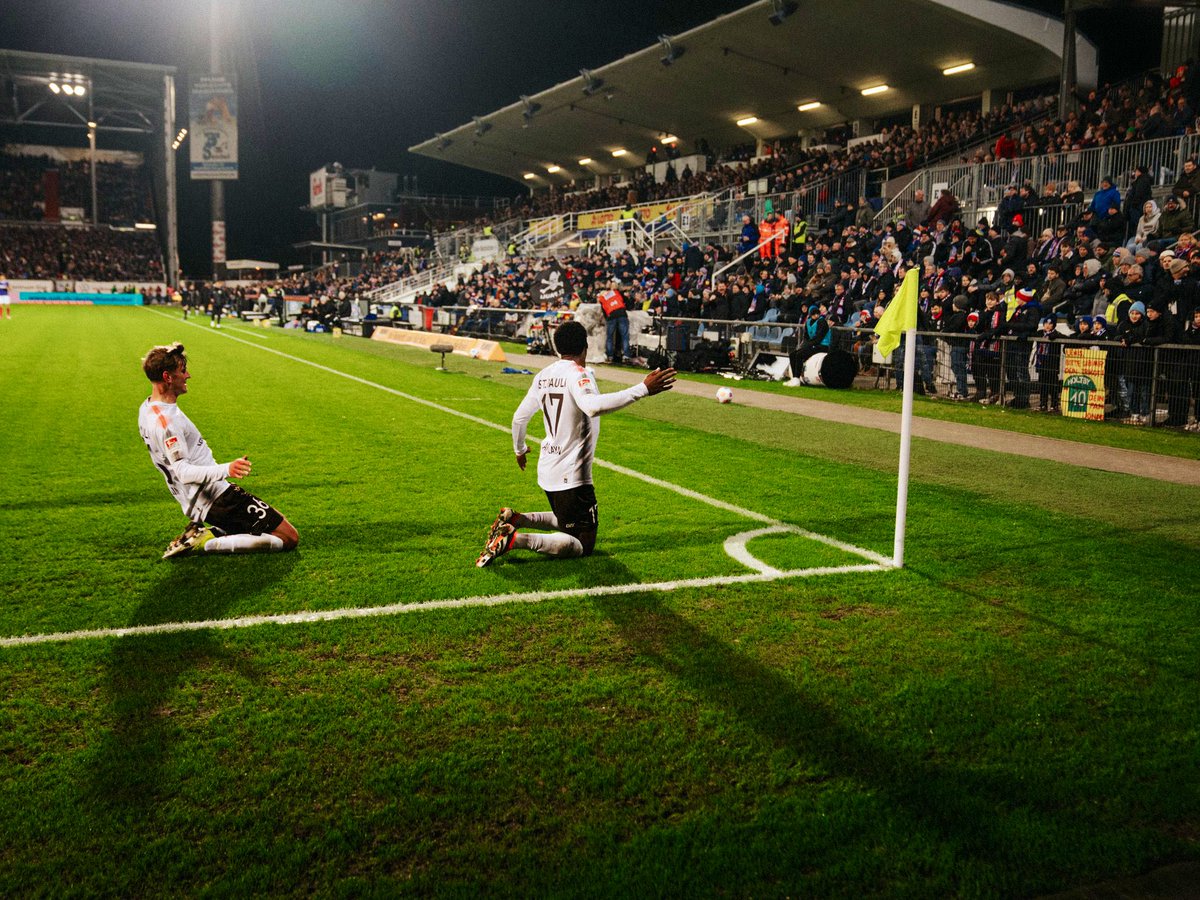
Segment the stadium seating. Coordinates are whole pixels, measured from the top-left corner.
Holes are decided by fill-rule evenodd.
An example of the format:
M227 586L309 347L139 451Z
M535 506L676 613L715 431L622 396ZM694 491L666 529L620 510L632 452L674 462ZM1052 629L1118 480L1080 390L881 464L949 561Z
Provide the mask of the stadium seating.
M117 231L107 227L32 225L0 225L0 270L11 279L34 279L120 281L162 281L164 276L160 247L155 236L145 232Z
M92 221L90 164L85 160L67 161L41 155L0 152L0 219L23 221L42 221L45 217L45 172L55 171L58 185L58 203L60 208L82 210L82 221ZM148 176L144 168L102 161L97 166L97 194L100 223L121 226L154 221Z

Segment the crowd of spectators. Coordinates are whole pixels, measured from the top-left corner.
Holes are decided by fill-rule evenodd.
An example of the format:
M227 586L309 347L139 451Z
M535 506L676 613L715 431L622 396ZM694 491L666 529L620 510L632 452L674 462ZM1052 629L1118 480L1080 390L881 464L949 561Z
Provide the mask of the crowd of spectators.
M42 221L45 217L45 172L57 171L59 207L82 209L85 221L92 219L90 163L85 160L68 162L41 155L18 155L0 151L0 219L19 221ZM102 162L97 163L97 194L99 211L98 222L122 226L154 221L148 175L144 167L133 167L118 162Z
M666 180L660 183L644 171L633 172L625 183L595 190L571 192L557 189L529 198L519 209L528 217L622 206L627 202L645 203L738 187L766 178L768 194L786 193L862 169L910 171L948 158L973 163L1081 150L1156 138L1196 133L1200 78L1183 65L1165 79L1151 72L1140 79L1091 90L1063 120L1049 115L1058 103L1054 95L996 107L986 114L973 110L949 111L915 129L904 124L881 129L878 139L847 146L847 134L826 136L838 145L823 144L806 150L796 138L764 144L761 157L755 157L756 144L744 144L729 149L718 157L709 153L706 172L693 172L689 166L668 168Z
M690 246L656 255L606 254L565 257L560 263L568 288L559 302L539 304L534 286L548 261L516 257L485 265L473 275L417 298L421 304L503 312L561 308L592 300L615 280L630 306L670 319L698 319L711 325L734 321L794 325L798 353L828 348L836 333L871 366L871 331L909 268L920 271L919 329L927 336L917 347L919 392L1019 407L1057 408L1061 390L1059 359L1062 343L1072 340L1109 349L1109 416L1140 424L1148 422L1152 347L1185 343L1197 346L1194 354L1160 359L1158 398L1166 397L1167 425L1186 426L1200 381L1200 249L1190 219L1177 218L1178 231L1158 232L1142 246L1126 247L1123 230L1106 240L1093 226L1091 209L1049 228L1028 231L1023 217L1036 215L1033 206L1012 215L967 224L953 209L927 223L878 224L844 220L818 232L784 228L781 240L731 267L713 281L711 274L738 255L738 247ZM949 371L934 377L939 339L949 348ZM976 393L969 397L969 375ZM1174 195L1168 206L1182 205Z
M162 281L164 277L161 253L156 236L143 232L122 232L105 227L0 225L0 269L8 278L33 279L115 281Z
M694 173L689 165L669 167L665 181L659 183L646 171L631 172L628 183L589 191L571 192L556 189L529 198L520 208L522 215L533 217L625 205L632 196L638 204L743 186L766 177L770 193L790 192L864 167L874 169L897 165L913 168L954 150L962 150L1006 125L1041 115L1051 102L1051 97L1019 104L1001 106L985 116L975 113L949 113L917 130L898 126L881 132L880 139L846 146L847 134L844 128L825 140L837 140L841 146L825 143L806 150L798 138L777 140L764 145L762 158L754 159L755 144L738 145L718 157L710 156L707 170Z
M1186 65L1182 65L1166 79L1151 71L1135 82L1125 82L1090 91L1066 118L1047 120L1001 136L990 150L978 150L968 161L983 161L1049 154L1197 133L1197 104L1200 100L1200 77Z

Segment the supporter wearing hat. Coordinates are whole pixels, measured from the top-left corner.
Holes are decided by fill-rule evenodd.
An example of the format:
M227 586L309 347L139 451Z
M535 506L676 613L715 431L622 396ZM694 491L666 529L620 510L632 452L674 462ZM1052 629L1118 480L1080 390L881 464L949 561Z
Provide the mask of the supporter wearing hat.
M1116 326L1116 338L1125 349L1119 359L1117 410L1118 418L1123 411L1128 414L1133 424L1145 424L1149 411L1150 354L1144 345L1149 331L1145 304L1140 301L1130 303L1126 316Z
M1104 176L1100 182L1100 188L1095 194L1089 207L1098 220L1109 214L1110 208L1114 208L1119 212L1121 205L1120 193L1115 186L1112 176Z
M968 400L968 353L970 341L966 338L952 336L965 334L972 330L972 326L968 323L968 310L970 303L968 297L959 293L952 300L949 308L945 310L937 328L948 336L942 339L949 349L950 357L950 368L954 383L949 395L950 400L963 401Z
M1013 391L1013 396L1008 404L1014 408L1028 408L1030 394L1032 386L1028 366L1029 352L1028 341L1038 330L1038 324L1041 318L1041 307L1034 299L1034 291L1027 287L1020 287L1015 293L1017 308L1010 316L1007 325L1007 334L1016 340L1008 346L1004 355L1006 380Z
M1018 196L1015 184L1006 186L1004 195L999 202L993 222L997 229L1006 232L1011 230L1012 224L1012 216L1022 210L1025 202Z
M1159 240L1150 243L1149 247L1154 250L1162 250L1172 245L1183 233L1192 231L1194 227L1191 213L1184 202L1178 196L1172 195L1166 199L1164 210L1160 218L1156 235Z
M1131 228L1136 227L1139 219L1144 213L1145 204L1151 201L1153 183L1145 165L1139 163L1133 167L1132 172L1134 177L1125 196L1124 212Z
M1034 363L1039 391L1039 409L1043 411L1058 411L1061 385L1059 376L1062 348L1057 341L1058 333L1056 329L1057 317L1052 313L1039 319L1039 339L1034 348Z

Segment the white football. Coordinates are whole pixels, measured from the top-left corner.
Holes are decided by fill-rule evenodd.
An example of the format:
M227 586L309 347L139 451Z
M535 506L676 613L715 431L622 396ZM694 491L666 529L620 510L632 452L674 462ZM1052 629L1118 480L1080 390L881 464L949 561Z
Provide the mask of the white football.
M724 404L730 403L733 398L733 391L727 387L721 387L717 389L715 396L718 402Z

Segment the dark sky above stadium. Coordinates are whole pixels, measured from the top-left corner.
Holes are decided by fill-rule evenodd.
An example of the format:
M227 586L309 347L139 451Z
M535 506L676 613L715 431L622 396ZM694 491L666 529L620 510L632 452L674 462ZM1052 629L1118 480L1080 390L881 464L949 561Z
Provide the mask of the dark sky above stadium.
M220 0L231 9L228 51L239 78L240 179L227 190L229 255L291 262L291 243L319 236L314 218L300 209L307 199L307 173L330 161L418 176L422 189L446 193L516 194L522 189L509 181L407 154L406 147L550 86L654 43L658 33L676 34L743 5L749 0L551 0L439 0ZM174 65L181 102L186 102L187 75L208 70L208 0L13 0L0 8L0 45L12 49ZM208 184L191 182L180 168L180 249L186 274L208 270ZM1106 13L1085 16L1081 26L1101 45L1102 78L1118 77L1156 63L1157 39L1136 59L1128 49L1106 53L1120 34L1129 35L1129 15ZM1046 11L1061 11L1060 0L1037 0L1020 4Z

